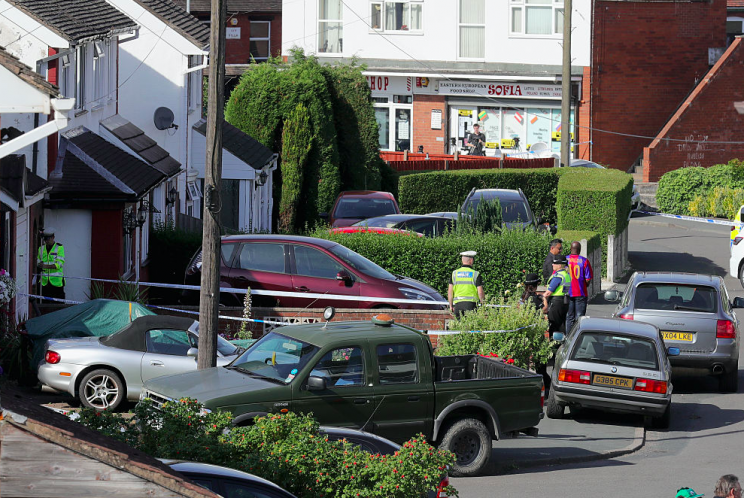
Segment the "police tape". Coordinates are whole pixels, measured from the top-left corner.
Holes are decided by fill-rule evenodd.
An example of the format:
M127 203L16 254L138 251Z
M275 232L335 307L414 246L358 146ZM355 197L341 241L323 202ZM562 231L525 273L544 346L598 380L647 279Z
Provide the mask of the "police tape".
M472 334L478 333L489 334L493 334L512 333L531 328L537 327L541 324L536 323L529 325L510 330L497 330L475 331L465 331L443 330L428 330L425 332L429 335L435 335L439 336L444 335ZM545 331L540 330L540 334Z
M681 220L711 224L727 226L740 227L744 227L744 222L739 222L709 218L696 217L683 215L678 215L663 213L644 211L639 210L634 212L649 215Z

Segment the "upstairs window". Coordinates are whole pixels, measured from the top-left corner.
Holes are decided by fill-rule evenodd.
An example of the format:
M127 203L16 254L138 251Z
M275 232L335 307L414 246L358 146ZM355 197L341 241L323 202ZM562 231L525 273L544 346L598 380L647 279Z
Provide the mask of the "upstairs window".
M270 21L250 21L250 57L257 62L265 62L270 56Z
M318 46L318 52L325 53L343 53L343 4L342 0L319 0L319 7Z
M94 96L93 106L103 106L108 101L110 74L110 53L109 49L110 43L107 39L106 41L95 41L93 48L94 53L93 62Z
M195 70L187 74L187 103L189 111L197 109L202 104L202 80L202 70ZM203 56L199 55L188 55L188 65L190 69L202 65L203 60Z
M374 30L393 31L423 31L423 0L391 1L393 0L379 0L370 3L370 25Z
M480 59L485 58L485 0L459 0L459 58Z
M86 84L87 70L86 72L87 45L85 45L76 49L76 57L75 90L75 100L76 98L75 107L77 109L84 109L86 102Z
M515 34L551 36L561 35L563 30L563 0L510 0L510 33Z

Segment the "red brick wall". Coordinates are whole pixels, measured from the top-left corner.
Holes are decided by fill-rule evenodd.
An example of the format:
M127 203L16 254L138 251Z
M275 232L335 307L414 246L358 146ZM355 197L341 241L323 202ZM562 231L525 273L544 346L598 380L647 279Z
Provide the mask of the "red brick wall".
M228 15L228 19L227 27L237 27L241 28L241 39L230 39L226 40L226 64L245 64L250 62L250 21L270 21L270 50L273 56L279 56L281 53L281 31L282 27L281 18L281 13L258 14L244 13L237 13ZM232 24L231 19L237 20L237 24Z
M445 101L445 97L437 95L414 95L413 104L413 136L412 151L417 152L419 145L423 145L425 153L436 154L441 154L446 153L446 127L447 119ZM438 108L442 113L442 129L438 130L431 129L431 111ZM436 141L437 137L442 141Z
M582 76L583 78L581 89L581 93L577 107L578 118L576 123L578 128L577 135L578 150L575 157L582 159L590 159L590 147L591 135L590 131L591 123L591 67L584 67Z
M623 170L628 169L643 152L643 148L650 143L649 139L624 137L600 132L605 130L652 137L656 135L695 85L708 71L708 47L725 47L726 0L718 0L687 2L605 1L597 0L595 6L591 77L591 105L593 132L592 160Z
M644 181L657 181L665 172L688 166L709 166L727 162L733 158L744 158L744 145L738 144L708 143L712 142L742 142L744 137L744 115L738 113L733 106L734 102L744 102L744 44L741 38L735 40L719 62L692 93L659 136L648 148L644 149ZM667 137L685 139L684 142L670 142L662 139Z

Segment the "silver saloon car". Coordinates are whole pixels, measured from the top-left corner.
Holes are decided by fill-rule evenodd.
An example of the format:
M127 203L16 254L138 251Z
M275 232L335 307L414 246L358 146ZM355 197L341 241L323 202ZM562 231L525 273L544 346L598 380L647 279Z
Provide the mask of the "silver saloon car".
M188 318L152 315L138 318L120 330L109 336L49 340L46 345L44 359L39 363L38 378L41 383L57 391L66 392L79 399L84 406L100 410L117 408L123 400L138 401L143 382L156 377L188 372L197 368L196 361L198 341L198 322ZM227 365L245 350L218 336L217 366Z
M563 341L556 355L550 391L546 403L546 415L550 418L560 418L564 416L566 406L586 407L614 412L640 414L647 417L653 427L666 428L670 423L672 386L671 381L671 367L667 356L680 353L676 348L666 349L657 327L649 324L610 318L582 317L565 337L557 332L553 337Z
M670 360L675 372L718 376L720 391L735 393L738 389L739 322L733 309L744 305L744 299L738 298L731 302L722 277L713 275L669 272L636 272L631 277L623 294L611 291L605 294L609 301L620 300L613 316L624 319L649 323L659 327L666 345L680 348L681 354Z

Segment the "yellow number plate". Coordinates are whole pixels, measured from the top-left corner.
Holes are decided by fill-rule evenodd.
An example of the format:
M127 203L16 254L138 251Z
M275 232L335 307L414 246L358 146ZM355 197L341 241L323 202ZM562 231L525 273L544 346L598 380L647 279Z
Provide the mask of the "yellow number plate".
M664 339L670 341L689 342L693 342L693 333L685 332L662 331L662 335Z
M619 377L601 375L595 374L593 378L593 384L611 387L617 387L625 389L632 389L632 379Z

